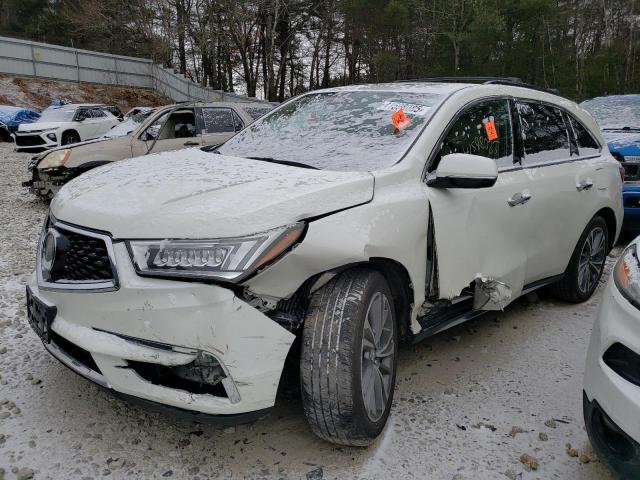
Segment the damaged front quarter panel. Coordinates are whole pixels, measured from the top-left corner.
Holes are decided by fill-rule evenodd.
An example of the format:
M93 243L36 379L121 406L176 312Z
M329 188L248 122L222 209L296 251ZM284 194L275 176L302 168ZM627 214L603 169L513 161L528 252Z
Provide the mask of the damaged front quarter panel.
M411 313L411 330L415 333L421 328L416 319L419 307L424 299L427 231L428 221L427 199L416 181L399 182L377 190L381 180L376 176L376 194L371 202L311 221L303 241L277 262L247 281L245 286L254 297L274 297L286 300L299 291L303 281L309 281L309 293L322 287L344 268L378 260L391 261L408 273L407 284L413 289L414 301Z

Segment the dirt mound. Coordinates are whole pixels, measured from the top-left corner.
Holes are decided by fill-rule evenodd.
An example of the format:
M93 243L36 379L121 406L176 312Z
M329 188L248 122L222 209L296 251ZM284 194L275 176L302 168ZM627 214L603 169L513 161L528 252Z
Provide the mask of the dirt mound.
M20 106L37 110L41 110L50 105L53 100L57 100L78 103L95 102L116 105L124 112L135 106L158 106L172 103L172 101L150 90L126 86L117 86L31 78L6 75L0 75L0 104Z

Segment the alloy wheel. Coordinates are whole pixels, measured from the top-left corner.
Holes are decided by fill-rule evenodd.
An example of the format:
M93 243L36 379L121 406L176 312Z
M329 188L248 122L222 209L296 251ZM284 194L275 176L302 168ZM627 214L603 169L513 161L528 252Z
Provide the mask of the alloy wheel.
M363 400L369 418L373 423L381 419L385 411L391 392L395 358L394 331L394 320L389 301L385 294L377 291L370 300L364 322L364 328L362 342L361 385Z
M593 290L601 274L606 258L606 238L604 230L600 227L596 227L590 231L583 245L580 255L578 267L578 286L581 292L587 294Z

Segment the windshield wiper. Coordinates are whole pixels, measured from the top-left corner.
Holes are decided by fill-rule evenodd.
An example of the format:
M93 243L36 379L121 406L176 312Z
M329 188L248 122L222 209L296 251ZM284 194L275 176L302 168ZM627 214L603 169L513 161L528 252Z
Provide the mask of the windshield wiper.
M303 168L319 170L319 168L306 164L298 162L284 160L280 160L269 157L255 157L246 157L245 158L262 161L266 162L279 164Z
M640 127L632 127L624 126L626 127L610 128L604 128L601 130L606 131L631 131L636 132L640 131Z

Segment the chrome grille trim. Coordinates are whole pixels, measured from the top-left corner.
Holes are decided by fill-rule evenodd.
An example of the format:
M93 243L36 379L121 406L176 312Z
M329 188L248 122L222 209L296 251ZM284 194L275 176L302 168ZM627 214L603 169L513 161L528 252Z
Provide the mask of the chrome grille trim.
M83 292L87 293L96 292L105 292L118 290L119 286L113 244L110 236L90 230L86 230L60 221L51 216L44 223L43 228L39 235L36 262L36 269L37 281L39 288L46 290ZM53 282L45 280L42 273L42 266L43 244L46 232L49 227L98 239L103 241L106 247L110 263L113 276L109 281L57 281Z

